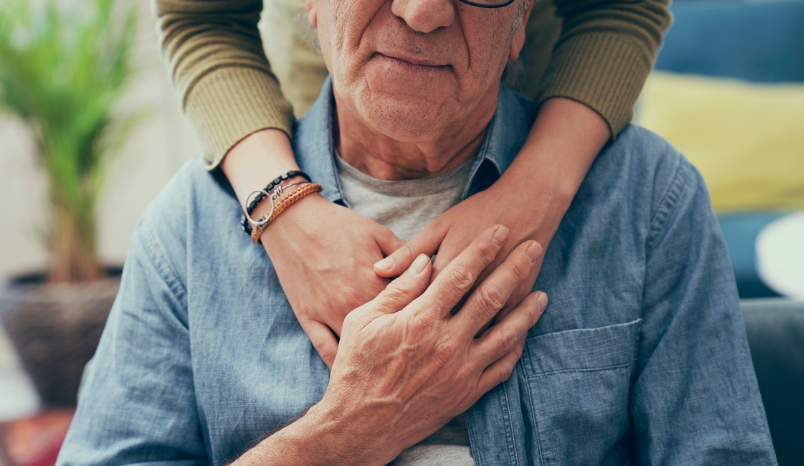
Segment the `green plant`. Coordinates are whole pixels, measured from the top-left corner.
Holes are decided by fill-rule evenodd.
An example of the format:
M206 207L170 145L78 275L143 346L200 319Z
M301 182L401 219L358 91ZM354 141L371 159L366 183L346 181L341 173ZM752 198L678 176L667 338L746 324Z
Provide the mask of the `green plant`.
M19 116L32 130L49 187L48 222L44 239L51 252L51 262L48 275L51 282L80 281L100 278L104 273L98 262L96 251L96 207L108 163L132 129L145 116L142 112L126 115L114 115L113 105L122 94L132 74L131 50L134 40L136 13L132 6L119 7L123 2L112 0L95 0L72 2L70 12L59 7L67 2L55 0L1 0L0 5L0 108L4 107Z

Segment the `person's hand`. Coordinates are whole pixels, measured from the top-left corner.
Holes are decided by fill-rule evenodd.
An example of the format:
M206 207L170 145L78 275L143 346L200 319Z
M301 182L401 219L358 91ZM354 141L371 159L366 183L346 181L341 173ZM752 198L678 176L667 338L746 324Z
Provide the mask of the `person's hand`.
M508 192L498 184L467 199L456 205L429 224L425 229L400 248L373 266L376 274L383 277L395 277L405 270L420 253L429 256L437 253L433 266L434 270L432 279L436 278L482 230L495 223L511 225L511 237L494 261L480 274L480 281L486 277L499 266L518 244L530 240L548 243L553 233L540 230L546 224L534 216L521 215L528 209L527 202L535 202L522 196L515 196L511 200L505 197ZM523 300L531 291L541 267L543 254L539 254L537 261L526 276L511 294L499 317L501 318Z
M387 464L403 450L417 443L469 408L490 389L509 378L522 353L528 330L536 323L546 307L548 297L542 292L532 293L508 315L476 338L477 331L496 315L509 296L530 273L542 249L538 243L529 241L519 245L497 269L473 291L455 315L450 311L462 300L477 281L478 275L500 254L508 235L508 228L495 226L483 233L446 268L428 288L432 270L428 256L420 255L408 270L386 287L379 296L350 313L344 321L341 345L333 366L328 387L322 399L294 422L263 440L233 464Z
M317 193L305 197L275 219L262 235L262 243L272 261L284 292L298 320L324 362L331 368L339 346L333 332L340 335L343 321L347 314L375 297L389 284L390 280L377 276L371 267L374 263L392 252L403 244L389 229L351 210L328 201Z
M482 233L446 267L430 286L431 266L428 256L420 255L408 270L390 284L378 297L350 313L345 319L339 351L332 369L329 386L314 415L329 419L322 411L348 420L346 436L360 439L361 447L357 449L378 464L388 463L404 449L420 441L469 408L486 392L508 378L521 355L528 330L535 324L546 306L547 296L540 292L532 293L505 317L477 338L476 334L495 316L512 293L528 280L541 255L542 247L533 240L520 244L473 292L454 316L450 312L472 288L481 272L490 265L505 247L509 229L496 225Z
M405 245L373 268L382 277L394 277L402 273L419 254L437 255L434 265L434 278L483 230L493 224L504 224L511 229L511 238L499 257L481 274L481 279L493 271L512 250L514 246L525 240L535 240L547 248L563 217L595 158L610 136L608 125L596 112L583 104L565 98L552 98L543 103L533 127L520 153L498 181L487 189L463 201L445 212ZM499 317L503 316L531 291L541 267L541 258L529 276L512 295Z
M300 200L277 217L263 233L261 240L274 266L283 289L298 320L327 366L331 368L338 346L333 330L340 335L343 319L349 312L377 296L390 281L375 274L372 269L373 264L404 244L389 229L348 209L330 202L318 194L311 194ZM220 167L229 180L241 204L245 204L249 193L256 189L262 189L270 180L287 171L300 169L295 162L289 139L282 131L268 129L257 132L245 138L229 151ZM251 217L256 218L270 210L270 202L261 202ZM292 178L284 184L300 181Z

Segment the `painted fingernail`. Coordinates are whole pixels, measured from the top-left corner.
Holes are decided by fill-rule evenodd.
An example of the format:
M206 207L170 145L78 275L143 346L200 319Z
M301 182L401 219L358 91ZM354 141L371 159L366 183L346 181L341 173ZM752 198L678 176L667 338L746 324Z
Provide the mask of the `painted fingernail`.
M421 273L426 267L429 262L429 258L424 254L420 254L416 259L408 270L408 274L409 273L413 275L417 275Z
M541 255L542 251L542 247L539 243L534 241L526 248L526 253L531 263L535 263Z
M375 263L374 266L382 270L390 270L393 266L395 262L392 256L389 256Z
M509 229L504 226L499 226L493 235L492 240L496 246L501 246L505 242L507 238L509 233Z
M541 293L539 297L537 299L537 305L541 312L543 312L544 311L546 307L548 302L548 298L546 294L545 293Z

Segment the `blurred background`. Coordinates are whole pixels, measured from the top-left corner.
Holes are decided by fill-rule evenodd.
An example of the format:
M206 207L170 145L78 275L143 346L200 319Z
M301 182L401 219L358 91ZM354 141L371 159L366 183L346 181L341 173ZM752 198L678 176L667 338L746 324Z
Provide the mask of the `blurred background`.
M132 231L146 206L182 163L201 154L201 147L183 115L157 50L156 28L147 1L56 1L68 24L82 33L67 45L58 39L59 22L44 8L45 2L18 2L0 22L0 284L0 406L0 466L52 465L72 415L81 371L98 341ZM672 7L675 20L637 109L636 121L666 137L696 165L707 181L735 271L753 357L780 464L804 465L804 166L804 0L677 0ZM32 36L16 33L11 21L30 21ZM112 45L101 51L90 47L100 39ZM51 230L73 232L56 237ZM16 0L2 0L2 9ZM33 48L14 54L25 44ZM81 74L72 71L81 62Z

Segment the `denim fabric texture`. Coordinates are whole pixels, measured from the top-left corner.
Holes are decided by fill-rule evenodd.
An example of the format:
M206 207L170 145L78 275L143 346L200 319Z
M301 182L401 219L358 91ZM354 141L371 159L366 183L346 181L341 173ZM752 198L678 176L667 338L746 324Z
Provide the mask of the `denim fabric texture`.
M551 301L540 321L530 331L522 358L509 379L488 393L466 413L473 456L478 465L575 465L676 464L773 465L776 461L748 349L733 274L705 186L697 171L662 138L631 125L595 161L547 250L535 289L546 291ZM205 172L200 159L188 162L150 205L134 232L120 288L58 462L62 465L179 465L224 464L319 401L327 387L329 373L295 318L265 251L238 228L239 204L221 172ZM531 100L502 89L494 115L464 193L466 198L490 185L505 171L522 146L535 117ZM301 168L322 185L325 198L345 204L333 160L331 83L328 79L316 104L298 123L293 146Z

